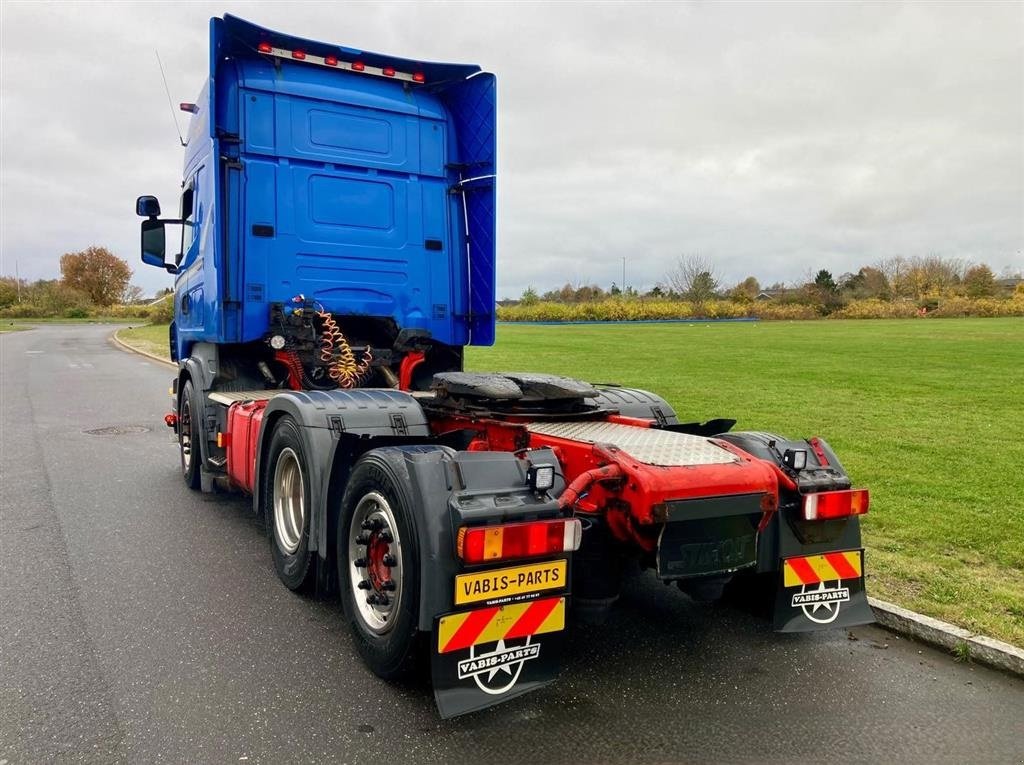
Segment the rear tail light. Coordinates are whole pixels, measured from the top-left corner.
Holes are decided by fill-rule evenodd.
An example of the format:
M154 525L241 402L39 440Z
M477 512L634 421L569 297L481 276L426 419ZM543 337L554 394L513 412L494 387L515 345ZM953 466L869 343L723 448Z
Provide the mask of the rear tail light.
M464 527L459 530L457 542L457 552L462 561L472 564L514 559L536 557L578 550L581 539L582 529L579 519L558 519L551 520L477 527Z
M360 72L365 70L365 64L360 61L353 61L350 68L354 71L360 71Z
M869 493L867 489L851 489L846 490L808 494L803 497L803 517L807 520L823 520L867 514L869 507Z
M291 52L292 59L303 60L307 57L304 51L296 49Z
M389 77L394 77L397 71L392 67L386 66L381 69L383 75Z
M425 75L421 72L414 72L412 76L413 81L419 83L425 83Z
M271 53L273 49L271 43L263 41L258 44L258 51L261 53Z
M338 61L337 57L333 56L324 56L324 64L328 66L338 66Z

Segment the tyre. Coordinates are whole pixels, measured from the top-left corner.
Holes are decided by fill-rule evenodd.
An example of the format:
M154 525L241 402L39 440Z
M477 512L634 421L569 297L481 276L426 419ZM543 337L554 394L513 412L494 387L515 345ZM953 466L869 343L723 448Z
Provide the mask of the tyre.
M361 457L352 470L341 505L337 539L338 582L344 608L352 630L357 650L369 668L380 677L391 680L410 675L416 670L425 638L418 632L419 554L413 502L407 488L409 481L402 455L394 451L374 450Z
M191 489L196 490L200 489L202 456L201 445L202 434L201 425L203 408L191 379L187 380L182 389L178 403L178 421L177 426L182 475L186 484Z
M308 590L315 576L315 554L308 549L311 518L311 494L309 465L297 423L288 415L277 422L272 435L262 476L261 503L268 529L275 568L282 583L292 591Z

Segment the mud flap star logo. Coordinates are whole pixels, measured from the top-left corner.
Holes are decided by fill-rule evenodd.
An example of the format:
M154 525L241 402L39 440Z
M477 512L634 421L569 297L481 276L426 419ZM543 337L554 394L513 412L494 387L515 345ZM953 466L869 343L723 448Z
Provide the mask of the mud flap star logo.
M486 652L476 653L474 647L470 647L470 658L458 662L458 679L463 680L472 678L478 687L487 694L500 695L510 690L518 680L525 662L539 657L540 645L527 638L525 644L511 647L507 646L505 640L498 640L493 650ZM503 677L498 677L499 673L508 676L507 680Z
M849 588L838 586L842 582L836 581L836 587L828 587L826 581L820 581L816 588L811 588L807 585L803 585L800 592L793 595L791 604L793 608L800 607L807 618L819 624L827 624L833 622L838 617L841 604L850 600ZM819 613L824 610L824 614Z

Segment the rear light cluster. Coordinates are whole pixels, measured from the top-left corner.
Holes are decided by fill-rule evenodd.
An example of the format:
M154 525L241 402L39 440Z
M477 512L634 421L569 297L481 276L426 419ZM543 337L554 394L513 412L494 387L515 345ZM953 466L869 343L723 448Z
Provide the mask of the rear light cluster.
M869 493L867 489L851 489L845 490L808 494L803 497L803 516L805 520L825 520L867 514L869 507Z
M578 519L558 519L532 522L460 528L457 540L457 553L462 560L471 564L493 562L512 559L529 558L574 551L579 548L583 527Z
M370 66L361 61L343 61L332 55L318 56L299 49L292 50L274 47L270 42L263 41L258 44L257 49L259 53L277 57L303 61L328 67L381 76L403 81L421 84L425 83L425 75L421 72L408 73L399 71L391 66L378 67Z

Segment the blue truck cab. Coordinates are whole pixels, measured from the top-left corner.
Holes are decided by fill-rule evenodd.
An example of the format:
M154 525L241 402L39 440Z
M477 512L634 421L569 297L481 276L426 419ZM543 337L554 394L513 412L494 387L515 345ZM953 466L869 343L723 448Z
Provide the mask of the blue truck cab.
M267 342L274 325L302 306L333 315L351 345L375 348L375 368L395 367L413 337L417 348L428 350L423 372L460 367L462 346L493 344L495 283L495 78L472 65L421 62L278 34L229 15L210 20L209 77L195 104L181 105L192 114L185 159L179 218L161 222L155 198L141 197L136 211L144 216L143 261L175 273L175 309L170 341L173 358L187 360L197 342L223 346ZM167 221L181 224L180 251L167 262L160 238ZM316 354L301 361L313 373L318 362ZM429 349L445 348L434 364Z

